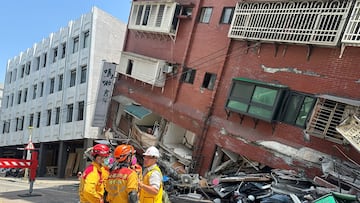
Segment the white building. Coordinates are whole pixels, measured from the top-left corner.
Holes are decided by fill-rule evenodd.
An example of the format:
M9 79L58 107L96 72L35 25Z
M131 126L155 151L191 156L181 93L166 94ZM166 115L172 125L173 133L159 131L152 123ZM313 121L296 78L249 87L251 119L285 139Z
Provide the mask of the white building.
M90 13L82 15L80 19L69 22L67 27L62 28L49 36L8 61L3 95L0 138L0 154L9 156L14 154L19 156L18 147L24 147L29 141L29 136L36 147L40 149L39 158L40 176L45 175L51 167L58 169L58 177L69 176L81 168L82 150L93 144L93 139L102 138L103 126L98 124L94 127L93 122L95 113L99 107L98 96L103 96L103 92L99 92L102 77L104 61L111 63L119 61L126 32L126 24L99 9L94 7Z
M0 83L0 106L1 108L1 103L3 98L4 84ZM1 114L0 117L1 119Z

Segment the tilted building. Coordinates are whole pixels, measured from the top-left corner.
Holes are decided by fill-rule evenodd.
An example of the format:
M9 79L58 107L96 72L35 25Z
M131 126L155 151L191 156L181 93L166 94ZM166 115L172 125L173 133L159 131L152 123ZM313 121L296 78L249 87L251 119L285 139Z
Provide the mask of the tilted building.
M233 167L235 171L245 165L260 169L266 166L272 168L293 169L311 176L321 174L321 164L327 160L347 160L346 156L360 164L358 134L340 130L344 120L358 118L360 102L360 64L359 0L343 1L228 1L181 0L167 1L149 1L139 0L133 2L128 24L128 32L118 68L118 73L107 125L113 129L115 137L131 137L143 148L155 144L159 146L163 154L163 160L173 171L204 174L215 173L229 166L240 162L240 167Z

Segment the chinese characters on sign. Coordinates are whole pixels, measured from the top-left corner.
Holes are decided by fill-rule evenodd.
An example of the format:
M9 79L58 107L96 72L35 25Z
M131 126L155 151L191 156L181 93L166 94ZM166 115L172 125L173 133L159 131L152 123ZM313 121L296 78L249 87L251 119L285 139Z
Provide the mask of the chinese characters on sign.
M110 103L111 98L114 84L114 80L116 67L116 64L104 61L103 63L102 74L100 80L97 99L94 116L93 125L95 127L103 127L105 124L105 122L107 114L107 110Z

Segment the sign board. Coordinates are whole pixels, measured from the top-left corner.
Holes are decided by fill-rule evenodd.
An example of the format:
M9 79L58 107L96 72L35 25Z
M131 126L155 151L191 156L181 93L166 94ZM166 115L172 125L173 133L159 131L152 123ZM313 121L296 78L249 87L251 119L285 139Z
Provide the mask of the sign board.
M336 129L348 142L360 152L360 120L356 115L349 117L336 127Z
M96 104L92 127L104 127L105 125L107 114L108 108L111 100L115 77L116 64L103 61L102 73L98 89L97 101Z

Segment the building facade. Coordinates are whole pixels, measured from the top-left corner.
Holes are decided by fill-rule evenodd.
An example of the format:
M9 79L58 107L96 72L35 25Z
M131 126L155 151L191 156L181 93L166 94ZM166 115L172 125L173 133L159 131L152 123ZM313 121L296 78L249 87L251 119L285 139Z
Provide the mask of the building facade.
M189 173L211 174L230 166L249 165L257 169L268 167L272 168L293 169L311 177L321 174L321 164L330 160L348 161L352 160L360 164L358 125L354 124L355 133L350 133L343 129L344 121L359 118L360 94L359 88L360 69L359 65L360 41L359 25L360 0L342 1L274 1L270 2L258 1L182 1L140 1L133 1L128 24L128 32L121 57L107 124L115 132L114 136L132 138L143 148L153 144L158 145L163 153L163 161L176 172Z
M126 24L94 6L92 11L69 23L58 31L50 34L49 36L8 61L2 109L0 145L2 157L15 157L20 158L24 153L16 148L24 148L31 140L39 151L39 175L42 176L48 173L62 177L71 175L82 169L84 163L83 158L84 149L93 145L93 139L104 138L103 131L106 114L102 118L95 114L104 102L98 102L103 97L104 76L107 67L105 64L116 62L120 56L126 29ZM108 75L113 73L107 72Z

